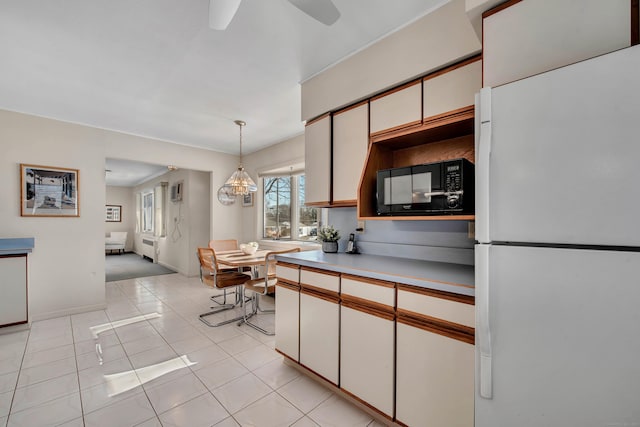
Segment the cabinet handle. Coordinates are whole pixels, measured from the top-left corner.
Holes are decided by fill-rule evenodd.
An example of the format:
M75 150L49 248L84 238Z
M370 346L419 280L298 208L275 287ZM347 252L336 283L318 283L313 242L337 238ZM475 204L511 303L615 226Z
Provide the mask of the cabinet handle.
M489 245L476 245L475 252L475 269L476 275L475 280L476 302L476 323L478 334L477 342L479 353L479 387L480 396L486 399L492 399L492 350L491 333L489 319L489 286L490 282L489 277Z

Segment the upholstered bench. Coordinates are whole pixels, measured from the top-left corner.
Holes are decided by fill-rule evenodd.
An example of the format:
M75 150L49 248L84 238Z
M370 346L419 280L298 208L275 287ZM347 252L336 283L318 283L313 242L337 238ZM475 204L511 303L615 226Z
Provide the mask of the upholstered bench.
M127 232L111 232L109 237L105 237L105 251L110 252L117 250L119 254L124 252L127 238Z

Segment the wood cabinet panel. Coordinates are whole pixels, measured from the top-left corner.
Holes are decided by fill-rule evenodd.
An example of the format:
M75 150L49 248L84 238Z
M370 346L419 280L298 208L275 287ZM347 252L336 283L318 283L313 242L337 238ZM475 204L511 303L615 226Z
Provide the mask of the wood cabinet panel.
M341 313L340 382L341 388L370 405L389 417L393 418L394 398L394 321L374 316L342 306Z
M397 304L398 310L405 310L454 323L460 324L471 328L475 327L475 305L448 300L425 294L398 289Z
M395 307L395 288L393 283L389 282L383 282L369 281L365 279L359 279L354 276L347 276L343 275L341 279L341 291L342 295L348 295L367 300L372 301L376 303L385 305L391 308Z
M368 102L359 106L334 114L333 121L333 203L343 205L347 204L355 205L360 177L366 157L369 138L369 107Z
M27 323L28 319L27 298L27 255L15 256L0 256L0 273L2 277L0 293L0 326L6 326L18 324Z
M398 322L397 328L396 395L396 419L406 425L417 426L468 427L474 424L474 345L407 325Z
M331 200L331 170L332 166L331 161L331 115L327 115L307 125L305 129L305 202L308 205L323 206L328 206Z
M299 267L295 266L283 265L279 263L276 266L276 277L284 279L290 282L297 283L299 282Z
M300 293L300 364L306 367L335 385L339 384L339 335L340 321L339 304L305 293Z
M483 86L497 86L629 46L631 42L631 0L562 0L550 1L523 0L501 10L496 13L485 13L483 21Z
M276 285L275 309L277 314L275 318L276 344L276 349L291 358L292 360L299 361L299 326L300 292L282 286Z
M423 114L424 118L428 118L465 107L470 105L474 105L474 100L475 94L482 88L482 62L479 58L474 61L431 78L428 77L423 80Z
M421 82L419 81L401 89L392 92L372 99L370 105L370 133L374 134L416 124L420 124L422 120L422 89Z
M340 278L339 274L330 274L330 272L322 272L318 270L313 270L303 267L300 271L300 281L301 285L308 285L335 293L340 292Z

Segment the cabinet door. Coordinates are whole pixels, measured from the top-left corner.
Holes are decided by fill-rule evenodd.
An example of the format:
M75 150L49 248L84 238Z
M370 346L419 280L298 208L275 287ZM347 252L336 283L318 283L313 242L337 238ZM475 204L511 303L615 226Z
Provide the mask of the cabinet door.
M28 321L27 310L27 255L22 256L8 256L0 257L0 274L2 278L0 292L0 326L6 326L16 324L25 323Z
M631 38L631 0L528 0L521 1L494 13L488 12L483 20L483 87L497 86L629 46Z
M372 99L370 106L371 111L370 124L370 132L373 134L381 132L421 123L422 117L421 106L422 108L422 91L421 82L417 82L392 92Z
M465 107L474 105L474 98L476 93L479 92L482 86L482 61L478 59L471 62L438 75L425 78L423 82L423 114L425 119L433 117Z
M295 361L299 362L299 322L300 294L299 290L295 290L291 287L278 284L276 287L275 307L276 311L275 319L276 341L276 349L288 356Z
M354 108L334 114L333 119L333 203L344 205L348 203L355 206L360 177L366 159L369 137L369 131L368 102Z
M303 290L300 295L300 363L333 384L338 385L339 345L339 305L336 301L332 301L307 293Z
M341 306L340 357L340 387L377 409L391 418L393 417L394 395L394 321L347 307Z
M306 126L305 131L305 201L306 205L327 206L330 202L331 166L331 116L327 115Z
M397 321L396 405L396 419L406 425L413 426L454 427L472 427L474 423L474 345Z

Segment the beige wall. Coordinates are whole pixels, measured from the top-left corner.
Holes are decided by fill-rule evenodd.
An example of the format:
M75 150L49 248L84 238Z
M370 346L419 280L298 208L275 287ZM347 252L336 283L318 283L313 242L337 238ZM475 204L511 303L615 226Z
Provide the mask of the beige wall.
M477 53L481 51L481 42L466 15L465 0L454 0L413 23L332 67L302 84L302 119L307 120L369 96L388 88Z
M130 187L106 186L106 199L105 203L108 205L121 205L121 222L105 222L105 233L108 234L113 231L124 231L128 233L125 247L125 251L129 251L133 250L133 238L135 230L135 197Z
M35 237L35 248L29 259L29 312L31 321L101 308L105 305L104 237L105 231L104 211L106 202L105 169L105 158L119 158L161 164L175 164L182 168L211 172L210 187L217 189L236 167L238 157L119 133L12 112L0 110L0 139L3 153L0 159L0 178L4 184L0 190L0 195L5 202L0 205L0 237ZM19 207L20 192L19 163L79 169L79 194L80 218L43 218L21 217ZM211 235L240 234L242 224L237 211L231 213L216 202L210 202Z

